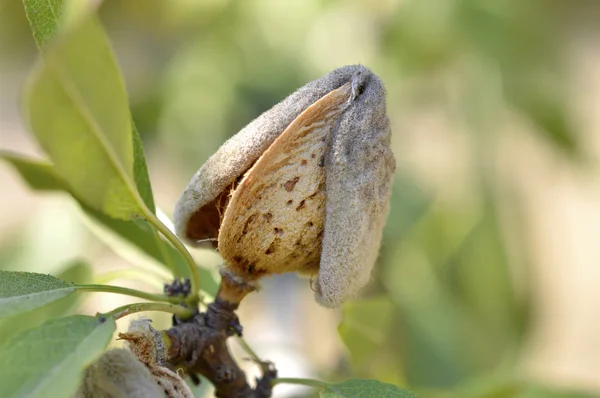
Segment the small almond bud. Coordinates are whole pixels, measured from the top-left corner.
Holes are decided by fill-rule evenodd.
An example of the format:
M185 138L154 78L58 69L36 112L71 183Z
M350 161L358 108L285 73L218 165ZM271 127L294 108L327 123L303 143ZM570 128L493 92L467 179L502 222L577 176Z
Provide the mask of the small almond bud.
M155 382L164 393L163 397L174 398L193 398L193 395L189 387L180 375L167 367L167 363L169 339L165 332L158 331L150 326L151 320L144 318L140 318L131 322L127 333L119 333L119 338L128 342L129 348L133 354L149 371Z
M349 66L335 70L324 77L308 84L256 119L224 144L197 172L178 201L175 212L175 224L178 235L193 243L218 237L218 248L224 260L224 275L235 281L251 284L260 277L287 272L298 272L310 275L318 274L315 289L316 301L327 307L336 307L355 294L367 283L378 253L389 200L395 162L390 146L391 133L385 109L385 91L379 78L363 66Z
M165 394L158 385L148 369L127 349L112 349L106 352L86 369L82 382L74 398L164 398Z

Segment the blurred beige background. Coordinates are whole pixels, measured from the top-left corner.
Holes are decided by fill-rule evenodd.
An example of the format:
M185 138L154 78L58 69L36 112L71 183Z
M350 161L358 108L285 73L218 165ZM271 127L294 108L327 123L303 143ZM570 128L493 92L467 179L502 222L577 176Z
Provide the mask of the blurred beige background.
M156 201L168 215L190 176L225 139L301 85L343 64L362 63L381 76L388 89L388 111L393 127L393 145L398 163L396 188L379 266L366 296L387 296L394 305L393 322L379 342L387 354L376 354L365 365L353 367L336 331L341 312L325 310L315 305L307 281L288 274L265 282L263 290L245 302L240 314L249 341L262 356L276 361L284 377L377 377L400 384L432 388L452 388L478 376L507 372L553 385L600 393L600 190L600 25L600 5L593 1L347 0L243 1L106 1L99 14L113 42L127 84L134 117L145 144ZM0 165L0 268L56 273L73 257L88 258L98 273L130 266L86 227L74 202L61 195L38 195L27 189L10 167ZM19 0L0 0L0 148L43 156L28 133L19 111L20 88L37 56ZM79 307L91 314L123 303L122 296L89 296ZM215 252L195 251L200 263L214 269L220 261ZM153 288L141 281L118 281L124 285Z

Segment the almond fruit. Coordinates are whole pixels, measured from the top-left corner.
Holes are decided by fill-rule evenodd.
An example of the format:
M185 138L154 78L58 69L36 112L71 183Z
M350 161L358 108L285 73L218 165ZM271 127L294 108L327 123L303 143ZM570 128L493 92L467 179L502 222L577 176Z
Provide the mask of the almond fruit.
M385 107L385 91L379 78L365 67L357 65L337 69L324 77L308 84L262 115L229 140L199 169L178 201L175 212L175 224L178 235L193 244L208 239L218 238L218 247L224 259L220 298L235 303L256 287L255 280L266 275L293 272L316 274L315 299L325 307L336 307L356 294L368 281L378 254L384 224L388 209L395 162L390 146L391 133Z

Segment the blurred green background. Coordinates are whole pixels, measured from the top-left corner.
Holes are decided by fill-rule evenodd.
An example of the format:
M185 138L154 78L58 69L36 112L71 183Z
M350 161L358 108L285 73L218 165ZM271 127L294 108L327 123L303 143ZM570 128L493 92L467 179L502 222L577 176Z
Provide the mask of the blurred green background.
M275 360L283 377L312 377L333 380L355 377L375 378L411 388L424 397L555 397L600 396L600 291L597 286L600 279L600 171L600 3L592 0L311 0L269 1L124 0L104 2L98 13L113 43L128 89L133 116L144 141L157 205L168 214L191 175L228 137L300 86L342 65L360 63L369 67L383 79L388 91L388 112L393 128L393 147L398 163L391 210L377 267L363 298L335 312L315 305L308 281L289 274L265 281L263 290L246 301L240 313L246 337L262 357ZM124 261L109 240L98 241L71 200L61 195L34 195L8 166L0 166L0 268L66 274L73 280L91 280L91 271L72 259L87 259L96 275L141 264L133 256ZM38 55L20 1L0 0L0 148L40 155L24 126L19 111L21 85ZM39 310L35 314L0 323L0 338L69 310L94 314L123 303L123 297L93 295ZM198 261L213 271L220 259L213 251L196 250ZM278 386L276 396L301 396L306 390ZM155 290L160 287L135 278L117 283Z

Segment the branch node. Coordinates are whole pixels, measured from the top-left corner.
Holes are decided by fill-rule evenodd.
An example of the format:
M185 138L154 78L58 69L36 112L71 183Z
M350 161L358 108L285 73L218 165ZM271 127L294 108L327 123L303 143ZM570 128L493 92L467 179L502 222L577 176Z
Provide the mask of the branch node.
M172 328L165 332L171 341L168 356L169 361L173 367L182 367L191 377L194 382L198 379L196 374L201 374L209 380L214 385L216 398L266 398L271 397L271 382L276 378L277 373L272 363L268 362L259 363L264 377L256 379L256 386L253 390L248 383L245 374L234 360L229 351L226 342L228 338L235 334L240 335L243 329L235 312L236 304L217 298L214 303L209 304L206 312L200 313L188 321L176 323Z

